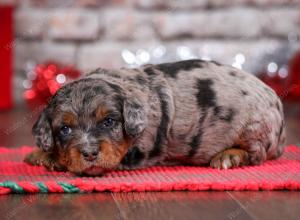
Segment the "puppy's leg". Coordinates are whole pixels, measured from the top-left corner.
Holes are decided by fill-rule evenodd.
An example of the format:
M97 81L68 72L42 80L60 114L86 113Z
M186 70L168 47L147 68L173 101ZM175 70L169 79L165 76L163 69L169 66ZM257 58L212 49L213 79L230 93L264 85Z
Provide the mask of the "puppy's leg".
M223 169L227 169L241 166L248 165L249 163L249 157L248 153L244 150L243 149L229 148L231 149L227 149L222 152L219 153L214 156L210 163L210 165L212 168Z
M25 162L32 165L40 166L44 166L49 170L54 171L63 171L66 169L61 165L59 164L57 160L53 154L48 152L43 152L45 151L39 149L27 155L26 156L24 160L24 162Z

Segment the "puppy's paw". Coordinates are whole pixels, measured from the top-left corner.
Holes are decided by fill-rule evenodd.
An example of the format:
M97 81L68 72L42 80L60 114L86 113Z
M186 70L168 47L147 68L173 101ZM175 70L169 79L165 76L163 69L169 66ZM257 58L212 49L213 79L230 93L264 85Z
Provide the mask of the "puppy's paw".
M243 166L249 164L249 158L248 153L244 150L240 149L236 149L232 148L233 149L228 149L215 155L213 159L211 160L210 165L212 168L221 169L228 169Z
M58 163L53 154L49 153L50 152L45 152L41 150L37 150L25 156L24 162L28 163L29 164L39 166L43 166L47 168L48 170L53 171L63 171L66 169Z

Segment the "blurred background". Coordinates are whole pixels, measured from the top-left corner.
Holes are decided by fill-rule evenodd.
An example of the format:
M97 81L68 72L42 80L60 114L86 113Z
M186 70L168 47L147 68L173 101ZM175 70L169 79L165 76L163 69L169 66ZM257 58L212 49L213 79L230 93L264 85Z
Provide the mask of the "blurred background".
M64 1L54 0L0 0L0 105L0 145L12 147L34 143L30 134L31 126L43 106L61 85L80 76L97 67L118 68L123 66L134 67L149 63L157 63L195 58L218 61L250 72L258 76L273 88L285 103L288 131L288 143L299 143L300 119L300 0L136 0L68 0Z

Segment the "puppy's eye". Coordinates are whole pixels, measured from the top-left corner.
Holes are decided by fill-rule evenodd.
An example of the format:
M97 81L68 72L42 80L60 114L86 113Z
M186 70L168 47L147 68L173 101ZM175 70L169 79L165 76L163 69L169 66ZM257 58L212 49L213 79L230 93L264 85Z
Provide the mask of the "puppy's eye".
M61 126L60 132L63 136L67 136L68 135L72 132L71 128L67 126L63 126L62 128Z
M115 120L111 118L106 118L103 122L103 127L106 128L110 128L114 126L115 124Z

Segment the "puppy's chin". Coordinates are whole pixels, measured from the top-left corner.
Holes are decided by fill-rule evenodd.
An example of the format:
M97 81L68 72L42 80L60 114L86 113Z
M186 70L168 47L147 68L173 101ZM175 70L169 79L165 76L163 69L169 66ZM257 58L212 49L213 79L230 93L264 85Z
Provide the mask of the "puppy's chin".
M82 171L83 176L84 175L91 176L101 176L110 171L111 170L100 167L94 166L92 166Z

